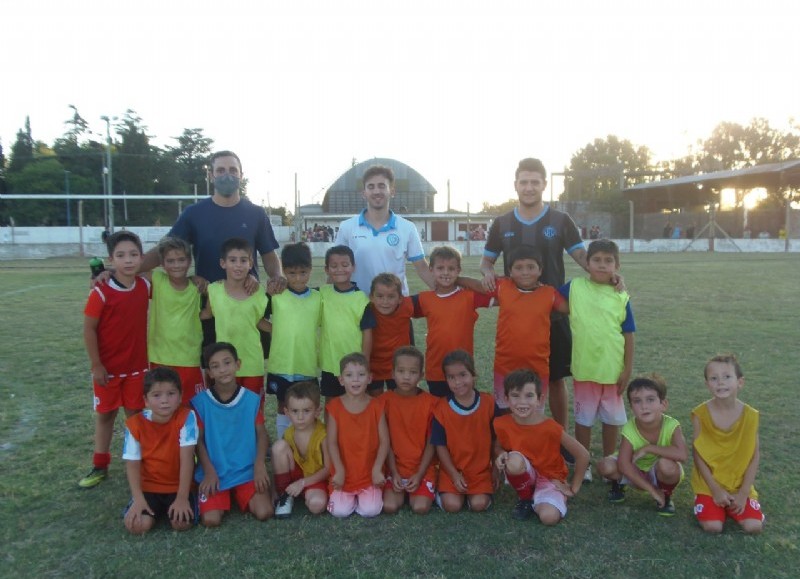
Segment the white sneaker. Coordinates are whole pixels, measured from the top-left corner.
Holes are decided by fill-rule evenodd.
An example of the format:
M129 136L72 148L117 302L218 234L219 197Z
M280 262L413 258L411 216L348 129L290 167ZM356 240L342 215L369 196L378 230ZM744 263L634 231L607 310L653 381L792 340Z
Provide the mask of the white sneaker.
M590 483L593 481L593 477L591 468L591 464L589 464L584 474L583 478L583 482L586 483Z
M275 518L281 519L290 517L292 512L294 499L292 496L284 493L278 500L275 510Z

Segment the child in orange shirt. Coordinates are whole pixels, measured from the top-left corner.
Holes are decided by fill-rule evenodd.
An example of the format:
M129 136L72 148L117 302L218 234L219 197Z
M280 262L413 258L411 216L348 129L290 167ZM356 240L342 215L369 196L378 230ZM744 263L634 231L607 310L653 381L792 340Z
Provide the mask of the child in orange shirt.
M424 366L424 356L415 346L404 346L396 350L393 359L393 374L396 388L385 393L380 397L384 401L391 445L387 461L389 473L383 494L383 512L396 513L401 508L407 494L412 512L423 515L429 511L435 497L435 469L432 463L435 451L429 440L434 408L438 399L418 387Z
M369 396L367 388L371 380L367 358L361 353L351 353L340 360L340 381L345 391L343 395L329 400L326 406L328 447L331 463L328 510L333 516L343 518L355 512L364 517L378 516L382 508L382 489L385 483L383 468L389 448L389 434L382 401Z
M439 497L440 506L447 512L459 512L466 501L470 509L477 512L484 511L491 507L492 493L497 486L492 467L492 421L496 413L493 395L475 391L476 372L473 357L464 350L457 350L447 354L441 364L451 393L447 398L442 398L437 402L432 425L431 442L435 447L440 462Z
M584 473L589 463L589 453L576 439L568 435L560 424L544 415L545 399L540 378L531 370L518 370L510 373L505 379L504 386L511 413L494 419L495 443L495 464L499 471L504 473L510 485L517 491L519 500L512 512L512 518L520 520L527 519L535 513L543 524L550 526L557 524L567 513L566 498L576 495L582 485ZM571 484L565 482L568 470L560 451L562 446L574 456L576 462Z
M415 309L414 317L425 317L427 321L426 358L428 362L425 375L429 392L435 396L444 397L449 396L449 382L444 375L442 368L442 361L447 353L461 348L472 357L474 338L474 327L478 317L477 308L491 305L491 297L459 287L457 283L461 270L461 255L456 249L446 246L435 247L430 256L430 269L435 279L435 290L423 292L413 297Z
M369 393L374 396L380 395L386 386L390 390L395 388L393 377L393 357L396 350L404 346L413 345L413 337L411 324L414 308L411 298L402 296L402 281L393 273L380 273L373 279L370 291L370 307L375 318L376 324L372 331L372 348L370 354L370 367L373 380L369 387Z

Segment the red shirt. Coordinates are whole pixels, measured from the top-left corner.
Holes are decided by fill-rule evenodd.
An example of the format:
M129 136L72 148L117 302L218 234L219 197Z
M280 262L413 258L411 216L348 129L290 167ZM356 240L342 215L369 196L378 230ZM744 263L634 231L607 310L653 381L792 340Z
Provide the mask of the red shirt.
M383 401L379 398L371 398L369 404L361 413L353 414L346 409L339 396L328 403L326 410L329 416L334 418L337 428L338 448L345 471L345 479L342 490L346 492L356 492L372 486L372 470L374 466L380 444L379 435L379 425L384 409ZM330 474L332 478L335 473L335 467L331 465Z
M370 357L370 369L374 381L392 379L392 364L394 352L397 348L411 344L411 327L410 323L414 309L412 299L404 296L399 306L393 313L386 315L379 312L374 305L370 305L376 320L376 325L372 331L372 349Z
M504 376L517 369L526 368L532 369L541 377L549 377L550 335L550 314L564 299L553 286L543 285L531 291L520 290L510 278L499 278L496 293L499 305L494 371Z
M488 307L493 297L457 287L452 293L445 295L437 295L435 291L422 292L416 296L415 317L425 317L427 321L426 356L425 380L440 381L445 380L442 362L446 354L458 349L462 349L473 355L474 327L478 318L477 307Z
M422 390L418 390L417 394L412 396L402 396L393 391L387 391L380 398L384 401L392 451L395 457L398 472L402 478L409 478L415 474L419 468L422 457L429 440L434 408L438 402L437 398ZM423 478L431 481L435 481L435 468L432 460Z
M532 465L537 473L551 480L565 481L568 470L560 451L563 427L549 417L537 424L528 425L518 424L510 414L499 417L494 420L494 428L498 443L506 451L517 451L524 455Z
M118 377L145 370L148 366L147 347L147 322L148 302L150 295L150 284L145 278L137 276L129 289L120 285L112 278L95 286L90 293L84 312L87 317L98 319L97 334L100 360L111 377Z

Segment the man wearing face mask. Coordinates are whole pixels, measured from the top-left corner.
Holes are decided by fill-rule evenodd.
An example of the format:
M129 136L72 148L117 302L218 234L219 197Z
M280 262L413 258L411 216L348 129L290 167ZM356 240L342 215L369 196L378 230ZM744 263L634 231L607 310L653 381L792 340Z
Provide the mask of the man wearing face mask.
M245 238L260 256L265 270L270 280L282 286L285 282L280 261L275 251L278 247L272 227L264 210L240 195L242 172L241 162L237 155L230 151L219 151L212 156L211 161L214 195L186 208L173 226L168 235L181 238L191 243L196 274L210 282L225 279L225 272L220 266L220 248L227 239L237 237ZM141 271L149 271L159 265L158 251L154 249L146 253ZM257 276L257 255L253 254L253 275Z

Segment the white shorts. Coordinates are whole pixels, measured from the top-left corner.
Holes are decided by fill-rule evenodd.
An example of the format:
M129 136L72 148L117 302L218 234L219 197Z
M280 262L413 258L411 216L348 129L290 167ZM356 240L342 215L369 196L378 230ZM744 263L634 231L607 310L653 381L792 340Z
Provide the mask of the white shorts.
M616 426L626 425L627 419L623 398L617 392L617 386L613 384L605 385L595 382L574 380L574 419L576 424L587 427L592 427L599 416L601 423Z
M532 485L534 486L533 501L534 508L540 504L548 504L556 508L564 519L567 511L566 497L555 485L551 480L537 473L527 458L522 454L517 452L524 460L527 474L531 477Z

